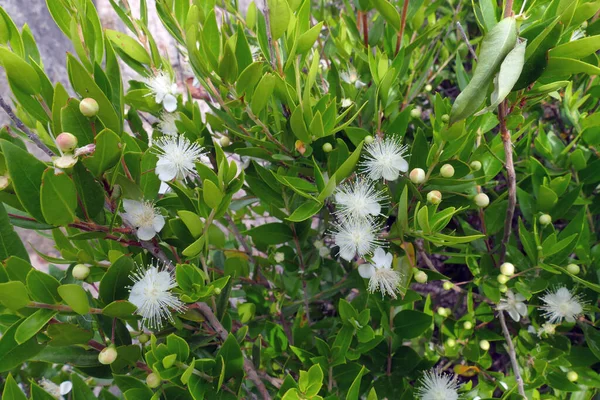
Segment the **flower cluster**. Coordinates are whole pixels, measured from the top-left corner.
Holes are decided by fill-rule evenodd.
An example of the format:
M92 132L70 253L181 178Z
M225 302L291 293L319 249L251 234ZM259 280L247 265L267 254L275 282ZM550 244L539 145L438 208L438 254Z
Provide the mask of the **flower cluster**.
M420 381L420 384L416 391L417 398L421 400L456 400L459 398L458 391L460 385L458 384L456 376L452 374L444 373L437 369L433 369L426 371Z
M365 175L358 176L352 181L341 184L337 189L334 196L336 208L335 216L338 220L334 225L332 237L339 250L338 255L348 261L352 261L356 256L364 258L372 255L370 263L362 264L359 268L360 275L369 280L368 290L372 293L377 291L395 298L399 289L400 275L393 267L393 255L384 251L381 247L383 243L379 236L382 224L380 218L382 207L386 205L388 199L385 192L376 188L376 182L382 178L390 181L398 179L400 172L407 172L408 164L404 158L406 147L402 146L396 138L388 138L370 141L365 148L366 154L362 166Z

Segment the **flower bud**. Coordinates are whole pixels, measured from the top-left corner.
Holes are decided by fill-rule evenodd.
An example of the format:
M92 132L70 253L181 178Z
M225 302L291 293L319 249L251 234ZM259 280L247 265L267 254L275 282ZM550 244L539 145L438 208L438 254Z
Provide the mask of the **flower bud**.
M303 155L306 151L306 147L304 143L300 140L296 140L295 145L296 150L301 154Z
M98 356L98 360L101 364L106 365L112 364L116 359L118 355L116 348L113 346L108 346L110 347L106 347L100 352Z
M214 288L214 293L217 295L221 294L222 290L221 288L217 287Z
M506 293L508 290L508 286L504 284L500 284L499 287L499 291L502 293Z
M542 214L539 218L539 220L540 224L545 226L546 225L550 224L552 221L552 219L550 215L546 214Z
M159 376L158 375L154 373L150 373L146 378L146 383L149 388L154 389L161 385L161 380Z
M481 208L484 208L488 206L490 201L488 196L484 193L480 193L475 196L474 197L474 201L477 206Z
M481 170L482 166L481 162L476 160L470 163L470 167L473 171L477 171Z
M78 161L77 157L75 157L71 155L63 155L65 156L58 157L53 160L54 166L57 168L65 170L72 168L77 162Z
M570 382L574 382L578 380L578 376L577 372L573 371L569 371L567 374L567 378Z
M454 176L455 171L452 165L449 164L445 164L441 167L440 172L441 176L445 178L450 178Z
M368 135L364 138L364 142L367 144L370 144L374 142L374 137L372 135Z
M280 263L284 261L285 259L285 254L282 252L276 252L274 255L274 260L278 263Z
M63 152L69 153L73 151L77 147L78 141L76 137L72 134L68 132L63 132L56 137L56 142L59 149Z
M500 267L501 274L508 276L510 276L514 275L515 271L515 268L513 264L509 262L504 262Z
M416 282L421 283L426 283L428 279L428 277L426 273L422 271L418 270L414 275L414 278Z
M5 189L9 186L10 182L10 181L9 177L4 175L0 175L0 191L1 191Z
M83 264L79 264L75 265L72 271L72 275L74 279L80 280L84 280L89 276L90 272L90 268L87 266Z
M465 321L463 324L463 326L465 330L469 330L473 328L473 326L472 322L468 321Z
M141 344L145 344L146 343L150 340L150 336L148 334L144 333L143 333L138 336L138 340Z
M479 342L479 346L482 350L487 351L490 349L490 344L488 340L482 340Z
M583 21L581 24L581 29L586 29L588 27L588 23L587 21Z
M97 115L99 111L99 106L97 102L97 101L92 98L85 98L80 102L79 107L80 111L84 116L89 117L93 117Z
M441 192L437 190L432 190L434 191L430 191L427 195L427 201L435 205L440 204L442 200L442 196Z
M424 182L426 178L426 174L424 170L420 168L415 168L410 172L409 176L410 180L415 184L420 184Z
M328 153L332 151L333 149L332 144L327 142L323 144L322 149L325 153Z
M455 347L456 345L456 340L452 338L448 338L446 341L446 345L449 347Z
M511 279L508 276L501 274L497 276L497 281L501 284L505 284Z
M416 119L417 118L421 118L421 114L422 112L420 107L413 108L410 112L411 117Z
M434 89L433 88L431 84L426 84L424 88L425 88L425 91L430 92Z
M442 122L447 123L448 123L450 118L448 114L443 114L441 117Z
M576 264L570 263L566 268L568 272L574 275L575 275L579 274L580 270L580 267Z
M439 307L437 310L437 312L440 316L445 317L449 316L450 314L450 310L447 308L443 307Z
M443 284L443 289L446 290L450 290L452 289L454 285L453 286L452 282L446 281Z
M230 145L231 143L231 141L228 136L222 136L220 139L220 143L221 147L226 147Z

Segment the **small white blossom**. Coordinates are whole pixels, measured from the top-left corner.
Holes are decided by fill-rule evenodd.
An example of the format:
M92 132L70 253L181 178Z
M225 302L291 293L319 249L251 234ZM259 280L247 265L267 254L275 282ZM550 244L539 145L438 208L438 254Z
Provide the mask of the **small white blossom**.
M175 113L169 113L163 112L158 123L158 128L163 134L173 136L178 134L176 123L179 119L179 116Z
M379 225L370 219L364 219L351 218L343 220L340 224L334 224L334 231L332 235L335 243L340 248L338 255L345 260L350 261L357 255L361 257L371 253L381 242L378 238Z
M159 329L162 327L164 318L173 321L172 310L179 312L185 311L185 306L170 290L178 285L172 275L167 270L162 270L157 266L151 266L145 270L138 268L130 277L134 283L130 290L129 301L137 307L136 314L142 316L143 322L149 327L153 329Z
M366 279L369 279L368 292L373 293L380 290L383 298L386 294L395 299L397 298L396 293L400 291L399 286L401 279L400 273L392 268L393 255L391 253L387 253L379 246L374 252L371 263L361 264L358 268L360 276Z
M144 240L150 240L165 226L165 219L158 211L150 201L143 201L143 202L127 199L123 199L123 206L125 211L122 215L123 219L125 220L137 230L136 233L139 239Z
M552 291L548 291L541 299L545 304L540 307L544 312L544 316L551 323L561 323L563 319L569 322L574 322L577 317L582 314L584 305L579 296L574 295L565 287L560 287Z
M538 337L554 335L556 330L556 325L549 323L544 323L540 329L537 332Z
M346 98L343 98L341 101L341 107L343 108L347 108L351 106L354 102L350 99Z
M159 71L155 76L146 79L145 83L151 92L149 95L153 95L157 104L162 104L164 108L167 112L172 112L176 110L177 106L177 84L172 79L169 74L163 71Z
M358 177L354 182L347 182L339 186L336 191L335 196L337 214L344 219L352 217L357 218L366 218L372 216L378 216L381 212L381 202L385 201L388 197L382 192L374 188L373 182Z
M452 374L443 373L433 368L432 370L426 371L420 381L420 385L416 392L417 398L420 400L457 400L459 397L457 392L460 385L458 383L456 377Z
M502 311L506 311L514 321L519 322L521 317L526 317L528 313L527 307L524 303L525 297L519 293L515 294L509 289L506 293L506 298L501 299L499 305L498 303L497 309Z
M345 82L353 85L358 89L363 87L367 85L363 82L359 80L359 77L357 72L355 68L350 67L348 71L342 72L340 74L340 78Z
M579 39L584 38L586 34L585 35L585 30L580 29L576 29L572 32L571 36L570 41L575 41Z
M58 385L51 381L47 379L43 379L40 383L40 385L44 391L45 391L53 397L58 400L63 400L64 398L63 396L68 394L72 389L73 385L71 381L65 381Z
M366 154L365 160L361 164L362 168L371 180L377 180L382 178L388 181L395 181L399 176L400 172L406 172L408 169L408 163L404 157L407 151L407 147L400 144L398 140L394 138L387 138L383 139L378 139L365 146Z
M285 254L282 252L276 252L274 255L274 260L278 263L280 263L284 261L285 259Z
M158 160L155 171L159 178L163 182L168 182L174 180L185 180L195 175L195 163L200 161L204 148L196 143L191 143L188 139L180 135L178 136L172 136L164 137L157 141L156 146L156 151L158 155Z

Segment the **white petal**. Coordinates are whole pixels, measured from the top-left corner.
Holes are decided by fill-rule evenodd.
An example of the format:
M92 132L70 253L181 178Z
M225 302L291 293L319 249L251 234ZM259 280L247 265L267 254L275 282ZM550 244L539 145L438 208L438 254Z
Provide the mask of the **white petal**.
M135 213L141 211L142 209L143 204L141 202L133 200L128 199L124 199L123 202L123 206L124 210L128 213Z
M162 102L165 110L169 112L174 112L177 108L177 101L176 97L170 94L167 94L164 98Z
M355 87L358 89L362 88L362 87L366 86L366 83L363 82L359 80L358 79L355 83Z
M375 268L370 264L360 264L358 268L359 275L363 278L368 279L372 277L375 272Z
M351 262L354 257L356 252L354 248L352 248L344 246L345 247L340 247L340 249L339 256L344 259Z
M154 227L140 227L137 231L137 235L140 240L144 240L146 241L150 240L155 236L156 232L153 228Z
M170 186L166 183L163 181L161 181L161 182L158 194L164 194L170 191Z
M379 203L375 202L369 204L367 204L366 209L367 212L372 215L379 215L381 212L381 206Z
M395 158L393 162L393 166L402 172L406 172L408 169L408 163L404 158L400 157L396 158Z
M165 224L165 220L163 216L161 215L157 215L154 217L153 224L153 228L155 232L160 232L164 226Z
M514 309L510 309L509 308L508 313L513 320L517 322L520 320L520 316L518 312Z
M60 384L60 393L61 395L65 395L69 393L72 389L73 385L71 381L65 381Z
M386 253L384 249L380 247L378 247L374 252L372 259L375 265L375 266L380 267L386 264Z
M161 181L166 182L175 179L177 172L177 167L173 164L165 160L165 161L159 159L156 166L155 171Z
M391 168L383 168L382 172L382 176L385 180L390 181L394 181L398 179L399 173L398 171Z
M521 315L524 317L527 316L528 312L527 307L524 303L520 302L518 302L515 306L516 311Z

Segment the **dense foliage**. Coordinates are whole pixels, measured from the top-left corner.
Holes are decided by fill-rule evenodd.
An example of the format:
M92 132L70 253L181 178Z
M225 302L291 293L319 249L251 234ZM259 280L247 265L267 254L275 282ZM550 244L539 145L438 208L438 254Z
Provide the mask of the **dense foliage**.
M13 96L0 102L15 124L0 129L0 391L4 400L68 398L78 399L425 399L593 399L600 388L600 334L595 317L600 290L597 186L600 181L600 125L599 98L600 0L467 1L463 0L267 0L242 10L231 0L155 0L157 16L176 42L181 64L177 67L161 52L148 27L148 4L143 0L135 16L127 0L110 1L128 32L103 29L92 0L46 0L49 12L76 52L67 56L69 88L48 79L33 35L25 25L20 31L0 6L0 60ZM49 264L48 273L32 268L28 253L12 226L33 229L52 239L60 256L40 254ZM123 82L125 70L136 79Z

